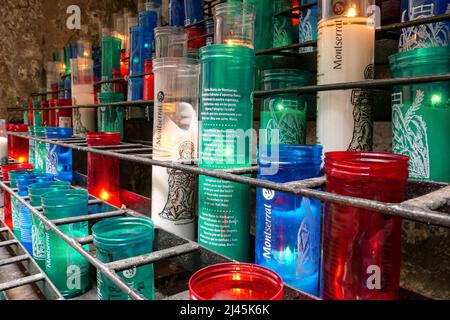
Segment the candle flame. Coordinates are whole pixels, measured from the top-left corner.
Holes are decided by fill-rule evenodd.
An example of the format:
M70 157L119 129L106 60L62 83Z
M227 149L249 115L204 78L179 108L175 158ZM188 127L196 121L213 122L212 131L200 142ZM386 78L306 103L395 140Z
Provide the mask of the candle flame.
M18 160L19 163L25 163L27 159L26 158L22 156L23 157L19 157Z
M351 7L348 11L347 13L347 17L356 17L357 13L356 9L355 7Z
M110 197L110 195L107 191L103 190L102 189L100 196L101 199L105 201L108 201Z
M225 42L226 45L239 45L254 49L252 48L254 47L250 44L239 40L233 39L226 39Z

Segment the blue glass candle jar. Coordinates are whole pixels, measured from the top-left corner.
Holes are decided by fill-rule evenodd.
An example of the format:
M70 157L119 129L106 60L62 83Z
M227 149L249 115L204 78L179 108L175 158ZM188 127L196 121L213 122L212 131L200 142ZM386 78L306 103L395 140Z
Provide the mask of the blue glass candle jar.
M170 0L169 5L169 26L177 26L179 27L184 26L185 20L185 11L184 4L183 0Z
M134 26L130 28L130 75L136 75L144 73L143 45L144 39L143 30L143 26ZM143 95L143 78L130 78L128 81L128 100L133 101L137 100L141 100Z
M158 23L158 13L155 11L144 11L139 13L139 24L142 28L142 41L141 62L143 66L144 61L152 59L152 51L154 39L154 28L156 28Z
M317 4L304 9L300 11L299 32L299 41L300 43L317 40L317 36L318 32L317 27L318 21L318 17ZM302 53L312 52L316 51L316 47L304 47L299 49L299 52ZM305 5L316 2L315 0L300 0L300 5Z
M54 144L46 143L46 172L55 176L58 180L64 181L71 182L73 177L72 166L72 149L55 145ZM64 139L72 137L72 128L66 128L46 127L46 138L51 139Z
M184 2L184 14L185 18L184 25L189 25L200 21L204 19L203 8L203 0L183 0Z
M12 221L13 231L14 234L19 241L21 240L20 225L20 203L15 197L11 196L11 217ZM14 171L10 171L9 173L10 187L13 189L17 188L16 178L19 176L26 174L32 174L34 170L16 170Z
M421 48L434 47L445 47L450 45L450 21L443 21L434 23L416 26L402 29L402 33L400 37L399 46L399 51L403 52ZM401 5L401 21L405 22L423 18L431 17L441 15L448 13L450 6L450 0L402 0Z
M29 253L32 254L32 228L31 213L29 209L23 204L19 204L19 212L20 240L22 244ZM18 194L23 197L28 195L28 188L31 184L53 180L54 176L35 172L28 172L21 175L16 176L16 185L18 189Z
M264 266L277 272L286 283L300 290L318 296L319 282L321 204L319 200L305 198L271 190L258 188L257 193L255 249L255 259L257 264ZM321 176L322 146L292 145L266 145L259 148L259 171L258 175L260 179L283 183L318 177Z

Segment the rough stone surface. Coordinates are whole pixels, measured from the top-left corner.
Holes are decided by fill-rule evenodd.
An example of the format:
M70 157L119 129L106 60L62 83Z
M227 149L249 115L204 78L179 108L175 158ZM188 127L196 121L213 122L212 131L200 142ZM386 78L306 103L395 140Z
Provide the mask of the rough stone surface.
M0 33L2 37L2 44L0 48L0 118L6 118L6 108L19 105L29 97L31 93L45 89L45 74L44 67L46 62L52 60L52 52L61 50L64 46L80 38L95 40L98 36L100 23L107 25L111 23L111 14L117 12L126 7L135 8L134 0L110 0L106 1L86 0L61 0L57 1L51 0L3 0L0 9ZM81 8L81 30L69 30L66 26L66 21L69 16L66 12L68 7L75 4ZM11 115L15 119L20 119L21 114Z

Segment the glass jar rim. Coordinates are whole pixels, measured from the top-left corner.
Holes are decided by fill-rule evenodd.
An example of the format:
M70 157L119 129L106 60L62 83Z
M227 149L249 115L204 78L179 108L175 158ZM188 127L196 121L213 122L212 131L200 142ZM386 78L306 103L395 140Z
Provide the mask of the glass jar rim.
M47 190L51 190L53 188L65 188L69 189L71 184L69 182L63 181L49 181L47 182L40 182L29 185L28 187L30 195L33 195L33 193ZM41 195L43 194L38 194Z
M219 44L213 44L200 48L200 59L202 63L206 60L214 58L215 59L221 59L225 57L234 59L235 61L239 58L255 60L256 56L255 54L255 50L246 46L237 45Z
M276 163L286 165L311 164L321 165L322 161L323 153L323 147L320 145L295 145L280 144L278 147L278 157L274 158L274 156L265 154L266 155L261 155L260 151L263 146L266 151L272 150L272 146L277 146L275 145L270 145L260 146L258 150L258 163L262 166L276 162ZM273 160L278 159L278 162Z
M256 17L256 9L254 5L248 3L236 2L224 2L217 4L213 9L213 13L214 17L224 14L229 13L236 13L239 9L238 13L243 13L243 14L253 18L254 20Z
M389 56L389 60L392 71L399 69L409 68L413 68L417 66L417 65L435 63L440 63L445 62L450 63L450 47L432 47L428 48L421 48L413 50L403 52L399 52Z
M98 93L98 99L100 103L111 103L120 102L124 100L124 95L123 93L109 92L101 92L103 93Z
M42 206L48 208L52 207L53 208L60 208L73 206L77 206L84 203L88 204L88 193L86 190L74 189L67 190L63 190L53 191L46 193L41 197L42 201Z
M87 133L86 134L86 140L88 144L88 146L99 146L116 145L120 144L120 132L89 132Z
M108 246L127 246L131 244L145 240L152 243L154 239L154 222L148 218L142 217L117 217L104 220L97 223L92 227L92 232L94 240L94 245L99 247ZM136 228L140 228L139 232L129 232L130 228Z
M402 180L406 181L408 177L408 165L409 157L404 155L390 153L376 152L344 151L337 151L333 152L329 152L325 154L325 164L324 168L326 176L347 179L357 178L360 179L364 178L371 179L380 178L384 180Z
M277 298L282 297L284 289L283 281L279 275L270 269L254 264L229 262L231 263L226 263L211 265L199 270L190 278L189 283L190 294L197 300L206 300L206 298L201 296L197 291L196 288L199 284L207 282L207 281L214 282L220 281L220 278L225 278L229 275L237 272L257 275L266 279L268 284L272 286L274 290L272 297L271 297L266 300L274 300Z
M50 127L45 127L45 131L47 135L56 135L62 138L71 137L73 132L72 128L51 127Z
M154 31L155 37L163 35L172 35L177 32L180 33L184 33L185 31L186 30L182 27L174 26L160 26L162 27L158 27L154 28Z
M167 68L177 68L177 70L184 70L184 69L196 71L199 70L199 64L197 59L190 58L186 57L167 57L163 58L158 58L153 60L153 72L157 72L160 70L158 69Z
M34 169L33 165L26 163L15 163L17 164L12 164L1 166L2 173L4 177L5 180L7 176L8 177L9 177L9 173L13 171L22 170L32 170Z

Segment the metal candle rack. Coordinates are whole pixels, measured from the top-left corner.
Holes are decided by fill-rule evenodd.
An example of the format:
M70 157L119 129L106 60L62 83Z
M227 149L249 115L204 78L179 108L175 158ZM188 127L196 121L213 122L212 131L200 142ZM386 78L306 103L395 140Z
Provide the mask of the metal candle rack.
M256 167L240 169L220 170L207 170L199 168L193 163L189 164L177 162L158 161L152 159L151 148L143 144L123 143L117 146L99 147L88 147L86 141L80 138L62 139L42 139L19 133L8 133L12 135L65 147L84 152L89 152L145 165L164 167L241 183L254 187L259 187L320 200L329 203L339 204L373 211L431 225L450 228L450 186L446 183L409 181L407 188L407 201L399 204L394 204L333 194L318 190L325 185L325 178L310 179L288 183L276 183L245 176L256 171ZM91 221L121 215L135 215L139 213L116 208L99 214L56 221L47 220L39 210L30 206L23 197L18 196L16 192L8 187L8 182L0 182L0 186L29 208L33 214L43 221L47 228L52 230L72 247L83 255L87 260L133 299L144 299L137 291L130 287L116 273L134 267L166 260L175 261L178 265L191 272L209 264L228 261L228 259L203 247L196 243L179 238L161 229L156 230L155 253L106 264L100 262L93 254L83 250L82 245L92 243L92 236L80 239L73 239L61 232L58 225L84 221ZM359 82L308 86L304 87L255 92L255 98L270 94L289 93L303 94L329 90L339 90L355 88L372 89L390 89L392 85L445 81L450 81L450 73L431 76L407 78L369 80ZM450 14L440 15L407 22L390 24L377 29L377 36L407 27L448 20ZM282 47L257 51L256 55L282 55L282 51L316 45L315 40ZM103 104L108 106L145 107L153 104L152 100ZM316 299L313 297L287 286L286 299ZM188 299L185 282L179 292L168 293L166 299ZM98 108L101 104L76 106L58 107L54 109L73 108ZM304 5L280 13L276 15L293 15L292 11L302 10ZM207 1L209 13L215 1ZM402 297L411 297L410 293L402 291ZM11 111L24 110L28 109L10 108ZM115 79L107 82L113 82L127 79ZM141 77L148 74L142 74L135 77Z

